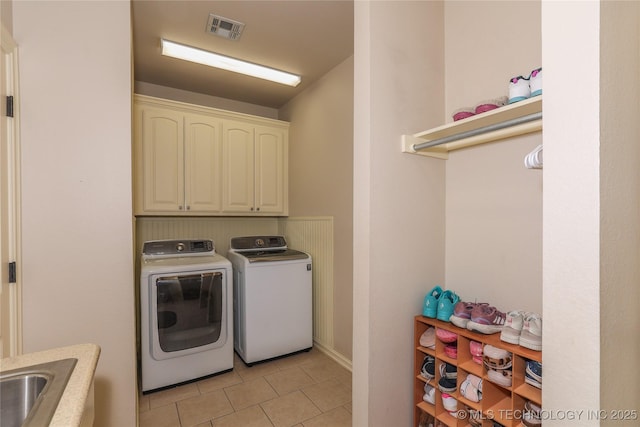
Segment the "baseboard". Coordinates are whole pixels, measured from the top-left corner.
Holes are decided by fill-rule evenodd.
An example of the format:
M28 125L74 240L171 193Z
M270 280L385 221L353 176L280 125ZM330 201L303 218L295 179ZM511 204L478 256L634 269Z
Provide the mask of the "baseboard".
M352 361L348 359L344 356L333 349L326 347L319 343L314 341L314 347L325 354L332 359L345 368L352 372Z

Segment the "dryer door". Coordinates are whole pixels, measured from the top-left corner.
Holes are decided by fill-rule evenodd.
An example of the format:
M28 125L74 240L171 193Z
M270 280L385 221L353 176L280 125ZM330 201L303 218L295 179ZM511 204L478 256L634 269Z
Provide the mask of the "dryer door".
M152 355L154 359L160 360L208 350L222 346L227 340L225 274L222 270L168 275L158 275L153 277L153 284L150 288L151 313L152 317L150 324L152 335Z

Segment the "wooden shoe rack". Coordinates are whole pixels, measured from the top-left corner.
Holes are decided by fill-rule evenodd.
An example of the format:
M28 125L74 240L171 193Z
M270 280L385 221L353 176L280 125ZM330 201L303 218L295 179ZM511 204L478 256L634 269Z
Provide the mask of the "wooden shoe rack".
M519 346L500 341L500 334L485 335L457 327L453 324L421 316L415 316L414 330L414 427L418 427L421 414L424 412L433 416L439 421L449 427L470 426L469 417L481 421L482 427L492 427L494 420L506 427L519 427L526 400L542 406L541 390L525 382L526 360L542 361L542 352L535 351ZM477 341L483 345L490 345L513 353L512 376L512 387L504 387L490 381L487 376L487 371L484 366L473 361L470 349L470 341ZM437 386L440 376L438 367L443 361L457 366L457 391L450 394L457 400L459 417L455 418L444 409L440 391ZM420 336L431 326L440 329L444 329L458 334L457 343L457 358L453 359L447 356L444 350L445 344L436 338L436 350L420 346ZM436 388L435 405L423 401L424 389L427 380L419 374L425 355L432 355L436 360L435 378L429 382ZM483 388L482 399L478 402L469 401L459 393L460 386L468 374L473 374L483 379Z

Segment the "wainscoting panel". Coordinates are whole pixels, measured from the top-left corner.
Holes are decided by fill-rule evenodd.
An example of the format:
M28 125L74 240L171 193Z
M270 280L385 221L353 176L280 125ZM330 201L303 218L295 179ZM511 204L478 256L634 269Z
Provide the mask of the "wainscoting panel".
M273 235L278 234L278 218L244 218L184 217L138 217L136 223L136 255L139 259L144 241L150 240L173 239L210 239L214 241L216 251L225 257L229 248L230 238L238 236L261 235Z
M313 265L313 309L314 341L328 351L332 351L334 347L334 337L333 270L333 217L290 217L279 221L279 233L286 237L289 247L309 253L312 257Z

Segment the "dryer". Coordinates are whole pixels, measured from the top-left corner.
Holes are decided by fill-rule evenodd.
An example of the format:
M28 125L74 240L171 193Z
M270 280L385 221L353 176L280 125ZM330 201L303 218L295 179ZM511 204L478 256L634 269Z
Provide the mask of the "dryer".
M144 242L141 262L140 293L140 326L142 391L147 392L233 369L232 267L230 261L216 253L212 240L161 240Z
M229 250L226 255L233 265L234 285L234 347L236 352L247 365L304 350L309 350L313 346L312 303L312 260L310 255L304 252L288 248L284 236L249 236L232 238Z

